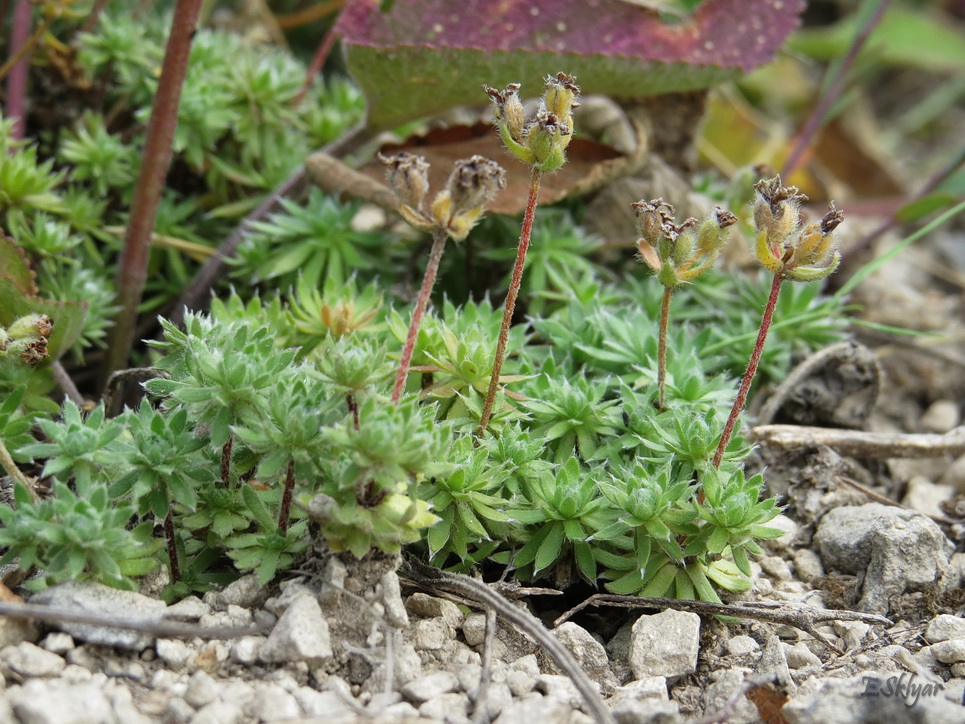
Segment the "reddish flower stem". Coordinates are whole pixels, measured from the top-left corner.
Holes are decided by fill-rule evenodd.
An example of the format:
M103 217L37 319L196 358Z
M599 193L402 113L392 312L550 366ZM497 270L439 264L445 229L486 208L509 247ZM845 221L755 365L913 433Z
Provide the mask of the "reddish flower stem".
M103 378L107 379L113 371L125 367L134 341L138 310L146 281L150 247L158 206L171 161L180 97L187 71L192 39L197 26L202 2L198 0L178 0L175 7L157 92L148 126L138 177L136 182L124 244L119 261L117 277L119 312L111 335Z
M8 71L5 115L14 121L12 132L12 140L20 140L25 137L26 129L25 99L30 63L27 53L34 45L38 36L28 38L32 14L32 8L28 0L18 0L15 6L10 35L10 57L0 70L0 79ZM41 25L41 33L46 29L47 25Z
M284 490L280 508L278 527L280 532L283 534L287 533L289 522L290 512L295 481L295 474L294 476L295 464L294 459L290 459L287 467Z
M475 434L477 438L482 437L490 421L500 378L502 365L505 357L509 333L516 301L520 287L537 204L542 172L534 167L532 171L527 205L523 220L517 253L510 283L504 305L504 312L496 350L490 382L479 425Z
M878 6L868 15L864 23L858 30L845 56L841 61L829 68L828 75L822 84L825 89L795 140L794 144L781 169L781 175L787 178L799 167L822 125L826 121L829 110L842 94L849 74L866 42L874 29L878 26L891 0L879 0Z
M416 339L431 293L448 236L445 230L435 230L433 237L433 241L428 262L403 349L391 399L393 404L398 404L404 388L413 354Z
M173 519L170 509L163 523L166 538L169 561L169 566L171 582L176 583L181 580L181 575L178 557Z
M230 489L230 469L233 444L233 436L230 435L222 447L220 471L223 488Z
M360 428L359 407L357 401L352 393L346 393L346 404L352 416L354 428L357 432Z
M665 287L662 301L659 327L658 342L658 409L662 411L665 407L666 360L667 358L667 334L669 322L669 315L672 292L672 287Z
M759 333L731 411L718 445L713 461L714 468L719 468L726 448L732 436L738 418L745 405L749 390L756 374L763 351L766 339L774 314L783 277L777 273L774 278L762 318Z

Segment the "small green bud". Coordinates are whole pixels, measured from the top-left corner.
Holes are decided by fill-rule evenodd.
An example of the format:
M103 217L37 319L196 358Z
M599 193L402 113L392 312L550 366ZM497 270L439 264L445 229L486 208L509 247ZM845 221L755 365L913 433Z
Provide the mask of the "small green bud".
M566 122L559 119L553 114L544 110L539 113L534 122L528 129L526 142L535 160L534 164L540 171L551 172L560 168L566 160L564 150L571 134L569 126Z

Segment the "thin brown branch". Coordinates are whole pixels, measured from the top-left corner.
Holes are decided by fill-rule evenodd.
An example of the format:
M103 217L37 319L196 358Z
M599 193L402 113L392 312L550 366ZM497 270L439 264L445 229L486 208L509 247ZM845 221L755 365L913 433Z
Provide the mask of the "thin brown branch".
M586 607L604 605L632 609L677 610L717 616L729 616L789 625L809 634L832 650L838 650L836 645L816 630L817 625L832 621L858 621L870 624L892 626L893 622L882 616L846 610L822 609L781 602L741 602L729 604L666 598L637 597L614 594L594 594L556 619L553 625L558 626Z
M965 453L965 426L956 428L944 434L882 433L843 429L788 425L761 425L750 430L749 439L762 445L787 450L798 449L805 447L828 446L841 455L869 459L910 458L940 457L946 455L960 455Z
M266 633L267 626L233 627L211 627L188 624L156 618L119 617L114 614L98 613L73 609L63 609L36 604L0 602L0 616L21 620L32 619L55 623L76 623L142 632L162 638L183 638L226 639Z
M138 312L146 280L151 236L154 229L158 206L173 154L173 144L181 93L187 71L192 39L197 26L202 2L198 0L177 0L156 95L149 123L137 181L135 186L127 232L118 267L118 302L120 310L111 333L106 365L102 375L104 381L115 371L125 367L133 345Z

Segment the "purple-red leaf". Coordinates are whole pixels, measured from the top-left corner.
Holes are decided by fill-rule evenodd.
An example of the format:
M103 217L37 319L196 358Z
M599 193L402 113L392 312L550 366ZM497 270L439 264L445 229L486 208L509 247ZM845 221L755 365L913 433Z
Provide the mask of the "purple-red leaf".
M707 0L689 17L669 23L652 10L619 0L528 0L522 3L495 0L395 0L387 12L380 11L378 0L348 0L337 27L346 50L349 69L368 97L370 126L389 127L455 106L482 103L480 84L500 87L510 82L523 82L523 97L540 96L545 75L561 71L575 75L584 93L601 93L616 97L635 97L700 88L729 79L769 61L796 25L805 0Z

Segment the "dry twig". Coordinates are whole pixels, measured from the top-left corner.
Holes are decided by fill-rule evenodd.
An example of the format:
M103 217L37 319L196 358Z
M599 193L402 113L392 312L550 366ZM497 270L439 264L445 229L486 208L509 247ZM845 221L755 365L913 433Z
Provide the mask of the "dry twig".
M604 605L632 609L636 608L691 611L695 613L751 619L789 625L807 633L832 650L842 654L836 645L815 629L818 624L830 621L860 621L866 623L892 626L893 622L881 616L845 610L821 609L794 605L782 602L741 602L728 604L666 598L654 598L609 594L594 594L556 619L553 625L558 626L588 606Z
M755 442L769 447L787 450L795 450L806 447L828 446L841 455L859 458L871 459L939 457L949 454L957 456L965 454L965 426L958 427L944 434L924 434L880 433L843 429L788 425L763 425L752 428L749 438Z

